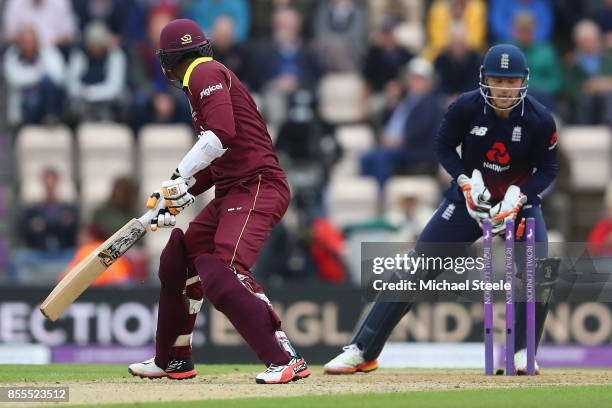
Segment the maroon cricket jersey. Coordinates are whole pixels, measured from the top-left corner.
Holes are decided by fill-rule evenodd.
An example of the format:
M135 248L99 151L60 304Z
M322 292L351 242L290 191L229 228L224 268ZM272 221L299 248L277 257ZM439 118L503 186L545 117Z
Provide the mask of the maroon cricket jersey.
M227 151L219 158L215 159L210 166L196 174L197 184L189 190L194 194L198 194L215 185L217 196L223 195L229 188L237 183L254 178L259 174L268 179L285 178L284 172L281 168L273 148L272 141L264 121L254 101L244 86L233 72L220 63L210 58L197 58L187 69L183 83L183 88L187 95L191 106L193 123L197 134L209 130L215 133Z

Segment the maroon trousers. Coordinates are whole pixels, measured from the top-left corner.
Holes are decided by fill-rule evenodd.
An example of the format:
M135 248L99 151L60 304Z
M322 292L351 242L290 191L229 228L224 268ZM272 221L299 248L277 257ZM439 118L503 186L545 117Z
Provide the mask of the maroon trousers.
M280 320L265 297L261 288L251 277L251 268L263 247L271 230L285 213L291 198L286 179L268 179L260 174L251 179L235 185L224 194L214 198L190 224L183 239L187 273L172 271L164 274L172 276L168 280L179 282L178 274L183 283L188 278L199 275L203 294L219 311L225 314L264 364L286 364L290 357L276 339L275 332L280 329ZM173 295L177 300L173 302L160 302L157 337L156 363L161 367L165 367L172 356L185 356L191 353L191 347L175 347L173 352L169 349L178 335L191 334L195 323L195 315L189 315L184 307L179 311L178 296L183 296L182 291ZM186 292L187 296L195 299L202 294L200 290L191 290L188 285ZM177 331L174 323L178 320L183 321L181 330ZM164 281L160 267L160 277L164 294ZM186 315L181 319L177 319L177 314ZM196 294L195 298L189 293Z
M195 258L203 254L212 254L225 262L238 273L251 278L251 268L262 249L272 229L282 217L287 209L290 199L290 193L286 180L282 179L267 180L259 174L255 179L234 186L223 196L214 198L196 217L190 224L185 234L185 244L189 269L192 269Z

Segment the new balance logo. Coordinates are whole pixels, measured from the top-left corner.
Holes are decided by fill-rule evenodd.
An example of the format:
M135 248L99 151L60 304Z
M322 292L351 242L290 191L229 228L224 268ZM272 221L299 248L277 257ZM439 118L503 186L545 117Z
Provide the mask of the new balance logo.
M444 211L441 217L446 220L449 221L452 216L456 207L454 203L453 205L452 203L448 205Z
M485 127L474 126L470 133L471 134L478 136L485 136L489 128Z
M216 85L212 85L203 90L202 91L200 94L200 98L202 98L205 96L210 96L212 92L223 89L223 87L221 83L220 83Z
M500 67L503 69L508 69L509 67L509 56L507 53L503 53L502 55L501 53Z

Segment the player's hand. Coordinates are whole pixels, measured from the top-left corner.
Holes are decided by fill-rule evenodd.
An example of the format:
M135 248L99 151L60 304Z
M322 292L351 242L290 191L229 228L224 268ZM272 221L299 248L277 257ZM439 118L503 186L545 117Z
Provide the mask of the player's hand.
M152 193L146 205L149 210L153 210L159 208L156 215L151 219L150 223L150 227L151 231L155 231L159 228L173 228L176 224L176 219L174 215L165 207L165 204L158 205L161 198L161 194L159 191Z
M470 178L463 174L457 178L457 182L461 189L465 197L466 207L469 214L473 218L481 225L483 220L489 218L489 213L491 209L491 206L489 202L491 195L485 185L480 171L475 169L472 174L472 177Z
M505 232L506 225L506 221L511 220L515 220L521 208L527 201L527 196L523 194L518 186L511 185L506 192L503 200L490 209L490 214L492 225L492 233L495 235L499 235Z
M176 224L176 219L175 215L171 214L167 208L159 210L158 214L152 219L150 227L152 231L155 231L159 228L173 228Z
M163 182L161 187L164 200L169 212L173 215L176 215L193 203L195 200L194 196L187 191L195 183L195 179L193 178L186 179L179 176L177 178Z

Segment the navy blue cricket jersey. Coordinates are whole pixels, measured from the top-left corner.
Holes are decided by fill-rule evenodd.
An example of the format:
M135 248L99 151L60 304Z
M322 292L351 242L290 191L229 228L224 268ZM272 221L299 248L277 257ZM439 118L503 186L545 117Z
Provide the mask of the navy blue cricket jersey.
M519 186L531 204L540 204L542 192L554 181L558 170L557 159L557 138L556 125L550 112L541 104L529 95L516 107L512 110L508 118L498 118L492 108L486 104L478 89L463 94L450 106L440 126L436 140L435 149L440 162L445 169L453 178L452 184L445 194L448 199L454 201L463 200L463 195L455 181L460 174L465 174L470 177L474 169L480 170L486 186L492 194L492 202L497 202L502 199L508 187L513 184ZM461 157L455 148L460 145Z

